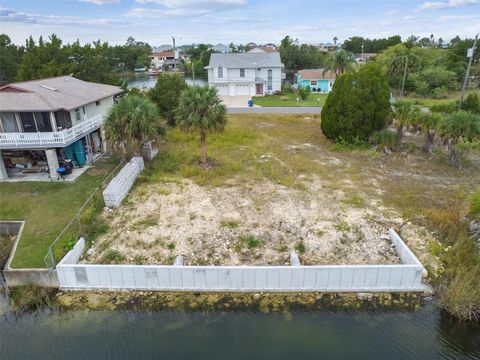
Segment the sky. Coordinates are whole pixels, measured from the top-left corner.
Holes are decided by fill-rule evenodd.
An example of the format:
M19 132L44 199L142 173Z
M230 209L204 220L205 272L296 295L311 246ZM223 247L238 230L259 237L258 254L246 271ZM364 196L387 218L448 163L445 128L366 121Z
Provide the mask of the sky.
M304 43L332 42L335 36L340 42L352 36L362 36L372 38L386 37L398 34L405 38L412 34L422 37L434 34L436 40L440 37L446 40L456 36L473 38L480 30L480 0L397 1L393 0L378 1L342 0L338 1L310 0L74 0L41 1L37 0L0 0L0 32L8 35L14 43L23 44L26 38L31 35L36 39L41 35L45 37L55 32L65 42L79 41L85 43L100 39L113 44L123 44L130 35L153 46L172 43L171 37L175 36L177 45L196 43L246 43L251 41L257 43L278 43L287 35Z

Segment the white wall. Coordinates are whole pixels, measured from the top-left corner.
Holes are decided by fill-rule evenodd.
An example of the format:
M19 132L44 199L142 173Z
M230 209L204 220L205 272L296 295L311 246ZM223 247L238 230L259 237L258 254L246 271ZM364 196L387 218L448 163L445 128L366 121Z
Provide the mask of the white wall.
M343 265L321 266L274 266L201 266L157 265L113 265L75 264L84 250L85 242L82 238L56 267L61 289L142 289L168 291L206 291L210 292L221 291L297 291L350 292L415 291L425 291L422 281L423 267L396 233L391 230L390 235L401 259L408 263L397 265Z
M97 106L95 102L85 105L85 114L83 110L83 106L79 108L80 110L81 121L85 120L99 114L107 115L111 107L114 103L113 96L100 100L100 105ZM76 121L75 109L69 112L72 120L72 126L77 125L79 122Z

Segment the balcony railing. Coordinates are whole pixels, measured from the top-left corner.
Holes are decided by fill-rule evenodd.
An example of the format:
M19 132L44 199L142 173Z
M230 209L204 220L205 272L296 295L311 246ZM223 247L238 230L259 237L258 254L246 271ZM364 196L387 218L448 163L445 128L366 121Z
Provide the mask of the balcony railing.
M57 132L18 133L0 133L0 149L22 148L43 147L62 147L69 144L101 126L103 122L103 115L100 114L83 121L71 128L62 130Z

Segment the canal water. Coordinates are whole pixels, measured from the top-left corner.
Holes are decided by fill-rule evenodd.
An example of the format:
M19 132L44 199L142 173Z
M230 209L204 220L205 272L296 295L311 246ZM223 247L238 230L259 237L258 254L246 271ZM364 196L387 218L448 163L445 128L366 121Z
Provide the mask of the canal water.
M326 311L300 311L287 314L266 314L258 312L195 312L173 311L154 312L144 311L68 311L62 312L47 310L19 315L5 314L0 317L0 359L213 359L424 359L480 359L480 328L460 324L431 304L418 311L376 311L372 312Z
M142 89L149 89L155 86L157 80L157 76L149 76L145 74L137 74L126 79L128 88L132 88L134 87ZM195 81L195 85L200 86L204 86L208 84L206 75L201 76L196 76ZM185 76L185 80L187 84L191 86L194 84L193 80L191 76Z

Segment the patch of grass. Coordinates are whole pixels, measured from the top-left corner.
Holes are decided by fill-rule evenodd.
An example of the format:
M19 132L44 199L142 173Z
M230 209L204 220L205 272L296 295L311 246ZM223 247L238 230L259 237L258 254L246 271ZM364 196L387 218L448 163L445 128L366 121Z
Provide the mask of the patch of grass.
M191 221L192 221L196 219L197 218L197 214L193 212L192 211L189 215L190 222Z
M289 93L291 94L279 95L270 95L259 97L253 97L254 104L265 107L274 107L289 106L287 107L296 106L323 106L328 95L319 93L313 93L309 94L307 98L303 101L297 93Z
M247 249L251 250L265 245L265 241L260 239L258 239L253 235L241 235L235 246L235 250L240 253L243 249Z
M92 192L99 186L107 175L118 164L118 158L100 159L73 183L65 182L34 182L0 183L0 220L26 220L25 225L12 264L13 268L45 268L44 257L49 246L56 238ZM90 230L91 224L82 221L81 226L76 226L70 234L65 234L65 238L70 238L71 234L78 235L84 232L93 232L94 236L107 228L100 222L94 224L94 228ZM91 209L91 214L97 214L97 204ZM60 241L59 248L63 247L64 243Z
M139 255L135 255L135 257L133 259L134 264L138 265L142 265L146 263L147 262L147 258L145 256L141 255L137 254Z
M317 238L318 237L322 237L326 232L324 230L320 230L320 229L316 231Z
M443 253L444 249L444 248L440 242L433 240L429 242L428 247L429 252L433 255L437 257L438 257Z
M101 258L101 263L104 264L116 264L125 261L126 257L122 253L117 250L111 249L107 249L104 253Z
M354 207L358 208L362 208L365 206L365 202L364 199L357 195L353 195L343 200L342 201L343 204Z
M474 217L478 220L480 220L480 188L479 188L472 194L470 199L469 214Z
M337 152L341 152L364 151L373 151L371 145L367 142L359 139L355 139L351 141L347 141L343 139L339 139L332 145L331 150Z
M306 249L306 248L305 244L301 241L296 243L294 249L295 249L297 253L301 254L305 253Z
M283 253L288 252L288 249L289 251L288 245L284 244L281 244L277 249L278 252Z
M343 232L349 232L351 230L350 226L347 222L343 221L339 222L341 223L338 223L334 226L336 230Z
M226 227L232 229L238 228L240 224L241 223L237 220L229 219L225 219L221 221L220 224L222 227Z
M170 250L174 250L176 246L175 243L171 243L173 242L167 244L167 249Z
M147 227L156 226L158 225L158 219L153 217L149 218L143 219L134 224L134 229L142 229Z

